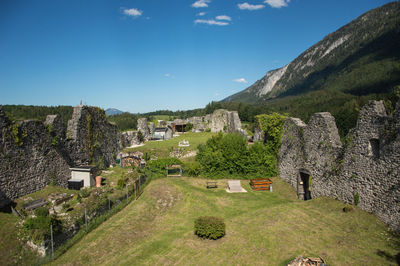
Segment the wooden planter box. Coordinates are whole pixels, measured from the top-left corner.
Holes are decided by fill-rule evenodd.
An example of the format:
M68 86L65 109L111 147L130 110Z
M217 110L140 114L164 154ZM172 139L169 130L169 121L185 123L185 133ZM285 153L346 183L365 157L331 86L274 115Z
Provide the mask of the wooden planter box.
M259 179L250 179L250 185L253 190L265 190L269 191L270 190L270 186L272 183L272 181L268 178L261 178Z

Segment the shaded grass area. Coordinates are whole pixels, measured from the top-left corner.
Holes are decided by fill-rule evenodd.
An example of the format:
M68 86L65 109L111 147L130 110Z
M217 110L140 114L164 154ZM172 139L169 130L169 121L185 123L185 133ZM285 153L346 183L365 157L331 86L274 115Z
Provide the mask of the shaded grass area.
M0 265L27 265L35 261L36 261L36 255L29 249L24 246L25 236L19 225L18 226L19 219L10 213L6 213L0 212L0 228L2 228L0 231Z
M192 151L197 150L197 146L200 144L206 143L207 140L212 137L216 133L206 132L196 133L192 132L189 132L165 141L150 141L146 142L144 146L133 148L127 148L123 151L139 151L150 154L154 159L154 155L159 158L163 158L168 157L171 151L178 148L183 149L185 153ZM190 145L189 147L178 147L179 142L184 140L189 141Z
M344 204L330 198L320 198L305 202L297 200L292 188L278 178L274 178L274 193L262 191L252 192L247 181L242 181L242 186L249 192L245 193L229 193L225 191L227 180L218 180L218 188L206 190L205 179L179 178L164 178L151 182L139 200L130 204L122 211L112 217L85 237L54 262L54 264L75 265L89 264L116 265L166 265L174 264L185 265L189 264L204 265L224 264L265 265L281 265L298 255L321 256L331 265L379 265L396 264L395 257L399 249L399 238L395 236L374 216L356 208L352 212L344 213L342 209ZM206 215L222 217L226 224L226 236L215 241L201 239L194 235L193 229L194 221L197 217Z

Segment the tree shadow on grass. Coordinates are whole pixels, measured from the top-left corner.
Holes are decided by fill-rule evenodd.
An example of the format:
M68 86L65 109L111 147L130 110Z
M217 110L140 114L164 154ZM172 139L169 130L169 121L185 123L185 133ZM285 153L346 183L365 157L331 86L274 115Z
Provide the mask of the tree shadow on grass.
M398 266L399 264L400 266L400 252L399 252L395 255L392 255L385 251L378 249L377 251L377 255L384 258L389 261L392 262L396 262ZM400 234L397 233L393 231L390 231L390 235L393 239L393 243L391 244L394 249L399 251L400 250Z
M400 264L400 252L395 255L392 255L385 251L378 249L377 254L379 256L384 258L388 261L392 262L396 262L399 266Z

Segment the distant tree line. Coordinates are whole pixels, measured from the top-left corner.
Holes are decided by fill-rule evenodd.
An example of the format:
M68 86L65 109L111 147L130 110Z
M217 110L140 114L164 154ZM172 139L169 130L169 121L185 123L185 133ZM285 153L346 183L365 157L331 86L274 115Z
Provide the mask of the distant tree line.
M137 129L137 120L139 117L140 116L136 114L132 114L130 113L127 112L117 115L106 116L108 121L117 125L120 131L135 130Z
M9 119L15 121L30 120L34 120L45 121L47 115L52 115L56 114L60 115L61 119L66 126L68 121L71 117L73 112L73 107L69 106L39 106L27 105L29 106L23 105L2 105L3 110L6 114Z

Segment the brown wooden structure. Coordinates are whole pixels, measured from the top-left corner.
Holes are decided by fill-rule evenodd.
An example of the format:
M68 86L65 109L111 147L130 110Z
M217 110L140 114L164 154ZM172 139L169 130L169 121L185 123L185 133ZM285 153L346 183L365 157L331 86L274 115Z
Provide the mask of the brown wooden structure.
M272 181L268 178L260 178L258 179L250 179L250 185L253 190L261 191L264 190L270 191L270 187L272 183Z

